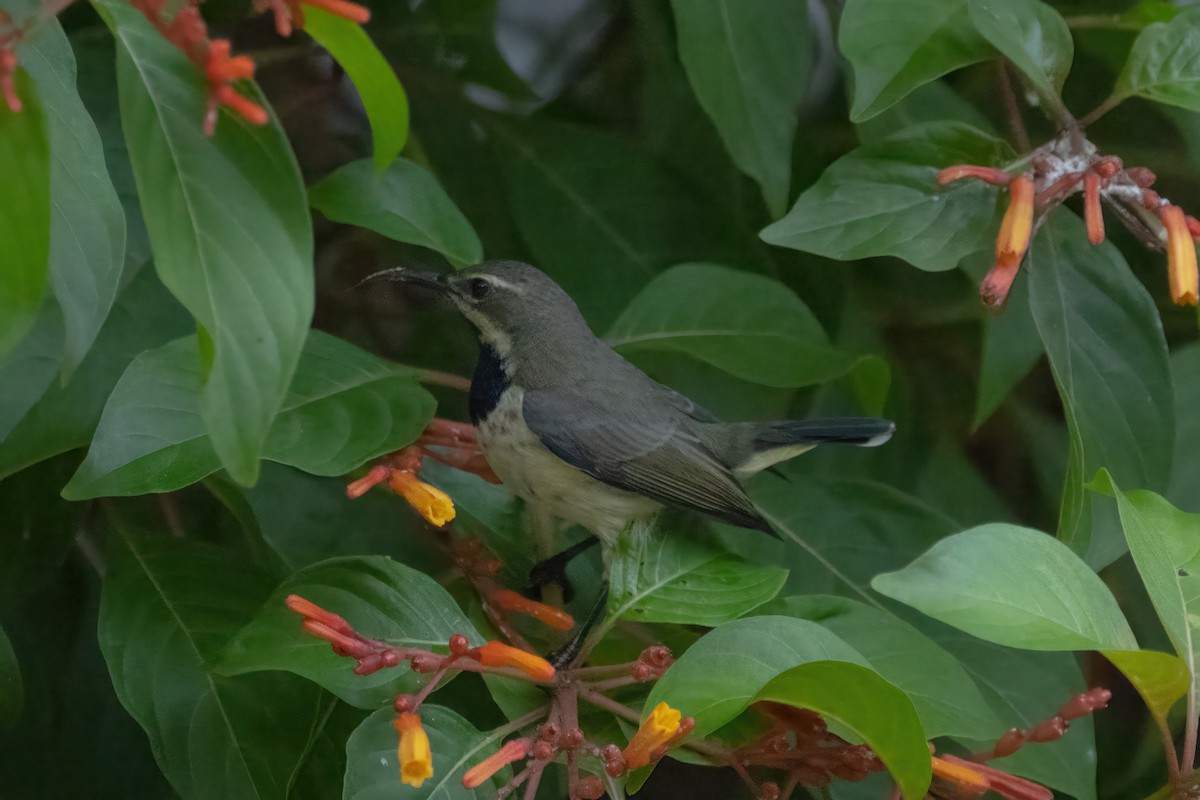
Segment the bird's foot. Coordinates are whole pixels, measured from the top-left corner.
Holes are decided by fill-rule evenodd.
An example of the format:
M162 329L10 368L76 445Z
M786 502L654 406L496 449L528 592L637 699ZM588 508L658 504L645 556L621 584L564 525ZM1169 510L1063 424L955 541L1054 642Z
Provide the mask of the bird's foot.
M599 543L599 538L589 537L562 551L536 564L529 572L529 580L526 590L526 595L532 595L545 586L556 585L562 588L564 601L570 601L574 595L574 589L566 573L567 565L577 556Z

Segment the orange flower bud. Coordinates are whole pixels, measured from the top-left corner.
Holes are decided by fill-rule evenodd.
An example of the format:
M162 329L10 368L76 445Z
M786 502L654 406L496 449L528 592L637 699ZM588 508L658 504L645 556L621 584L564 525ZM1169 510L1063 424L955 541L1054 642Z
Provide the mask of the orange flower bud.
M409 712L399 714L392 724L399 735L398 754L402 782L417 789L433 774L431 749L428 736L423 728L419 715Z
M1195 244L1187 225L1184 213L1178 206L1169 205L1160 207L1159 214L1167 233L1168 264L1170 289L1173 301L1178 305L1196 305L1200 297L1200 276L1197 269L1197 258Z
M310 601L298 595L292 594L285 599L285 604L288 609L305 617L318 622L341 633L353 635L355 632L350 624L343 618L318 606Z
M304 3L316 7L321 8L333 14L360 24L366 24L370 19L371 15L369 10L361 5L343 0L303 0Z
M439 528L455 518L456 512L452 501L448 495L435 487L418 479L414 474L404 471L393 471L390 480L390 487L399 494L430 523Z
M932 764L934 777L953 783L960 795L980 797L990 789L990 782L982 775L972 769L968 765L951 763L940 758L932 757Z
M534 680L541 681L549 681L555 676L555 669L549 662L538 656L497 641L492 641L470 651L467 654L485 666L496 667L512 667L524 673Z
M1084 178L1084 206L1086 226L1088 238L1092 244L1097 245L1103 242L1105 237L1103 218L1100 200L1101 178L1096 172L1088 172Z
M574 626L574 621L571 615L563 610L529 599L511 590L501 589L491 594L489 599L497 608L507 611L513 611L526 614L550 628L561 631L570 631Z
M670 745L679 737L681 729L681 712L671 708L664 702L658 704L643 722L628 745L622 752L627 769L637 769L650 763L652 755Z
M964 178L974 178L998 186L1008 186L1012 178L1008 173L996 168L964 164L951 166L941 170L938 175L937 182L940 186Z
M464 787L470 789L480 786L497 772L505 766L523 757L528 753L530 741L527 737L510 741L504 744L498 751L467 771L464 775L462 781Z

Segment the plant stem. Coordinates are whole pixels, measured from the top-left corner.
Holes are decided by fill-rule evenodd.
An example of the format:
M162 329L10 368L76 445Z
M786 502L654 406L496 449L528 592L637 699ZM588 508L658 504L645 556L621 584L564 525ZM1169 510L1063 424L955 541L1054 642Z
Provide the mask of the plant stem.
M1107 98L1098 106L1081 119L1079 123L1080 127L1086 128L1121 103L1126 97L1114 93Z
M1031 149L1031 143L1020 110L1009 72L1007 60L998 60L997 65L997 75L1011 131L1019 152L1026 153Z
M1199 722L1200 710L1197 705L1197 686L1194 679L1188 695L1185 735L1182 753L1181 773L1185 777L1190 776L1194 768L1197 745L1197 726Z
M1172 734L1166 720L1155 717L1155 723L1161 737L1166 757L1169 777L1169 784L1173 787L1178 784L1180 775L1180 766Z

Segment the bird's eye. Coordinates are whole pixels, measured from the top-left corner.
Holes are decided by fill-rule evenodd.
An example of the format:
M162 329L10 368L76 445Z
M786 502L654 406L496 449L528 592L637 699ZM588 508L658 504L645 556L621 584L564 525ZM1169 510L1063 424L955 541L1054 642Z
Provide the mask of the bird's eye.
M468 293L476 300L482 299L489 294L492 288L490 282L483 278L476 277L469 280L467 286Z

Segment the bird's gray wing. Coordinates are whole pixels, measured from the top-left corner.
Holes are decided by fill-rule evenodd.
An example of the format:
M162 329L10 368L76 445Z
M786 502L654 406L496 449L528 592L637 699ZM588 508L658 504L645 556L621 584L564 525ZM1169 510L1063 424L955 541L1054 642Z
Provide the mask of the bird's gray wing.
M695 434L685 427L682 415L670 407L658 410L632 407L627 403L611 402L614 398L597 398L585 392L560 392L532 391L523 396L523 415L526 423L544 445L559 458L608 485L668 504L704 513L736 525L771 531L734 477Z

